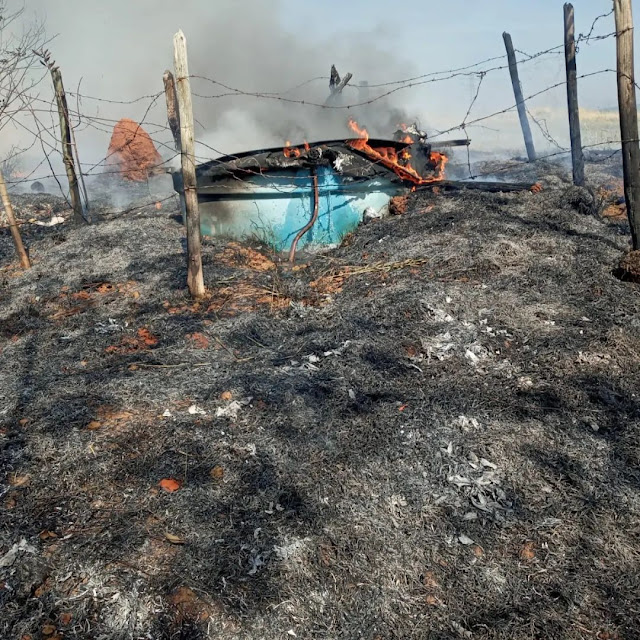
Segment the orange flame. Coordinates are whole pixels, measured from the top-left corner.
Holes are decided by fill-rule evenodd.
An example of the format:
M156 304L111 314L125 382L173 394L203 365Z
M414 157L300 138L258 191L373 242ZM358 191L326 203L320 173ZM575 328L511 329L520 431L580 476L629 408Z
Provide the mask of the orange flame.
M431 152L430 157L431 162L435 167L435 175L430 177L422 177L410 164L411 155L408 149L401 150L400 155L394 147L385 147L373 148L368 143L370 137L366 128L361 128L355 120L349 119L349 126L360 138L347 141L351 147L365 153L372 159L379 162L392 170L404 180L410 181L417 185L431 183L443 180L448 157L444 154L437 152ZM402 141L408 144L414 140L408 136Z
M283 152L284 156L288 158L294 157L296 158L300 156L301 152L299 149L291 147L291 141L287 140L284 147Z

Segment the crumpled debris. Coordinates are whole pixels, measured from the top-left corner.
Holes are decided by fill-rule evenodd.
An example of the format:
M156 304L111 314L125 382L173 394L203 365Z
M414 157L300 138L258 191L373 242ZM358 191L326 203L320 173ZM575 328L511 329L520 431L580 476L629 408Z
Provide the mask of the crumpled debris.
M451 625L453 628L461 637L466 638L472 638L473 636L472 632L466 629L461 625L460 624L455 622L451 622Z
M497 465L484 457L480 457L471 451L463 461L454 462L450 467L453 471L447 477L448 483L453 486L456 490L449 490L439 498L440 503L449 502L464 510L464 519L471 520L470 512L468 508L470 504L477 512L485 517L490 516L497 520L503 520L505 514L510 513L513 505L508 499L506 493L501 486L501 477Z
M450 323L454 322L454 318L450 314L445 311L441 309L436 308L429 304L425 304L424 306L428 316L430 317L430 319L437 323Z
M579 350L576 360L578 364L582 364L592 366L610 366L611 358L611 354L601 353L585 353Z
M269 554L264 555L262 554L258 554L252 556L249 561L251 566L248 572L248 576L253 576L257 574L259 569L266 564L267 559ZM256 549L251 549L252 553L256 553Z
M227 417L236 420L239 412L242 407L239 401L232 401L225 407L217 407L215 415L217 417Z
M297 317L304 318L308 316L312 313L316 311L315 307L308 306L303 303L305 302L297 302L292 300L290 303L290 308L292 313Z
M49 227L64 223L65 219L61 216L54 216L48 221L36 220L33 224L40 226Z
M124 322L124 326L119 324L114 318L108 318L108 324L102 323L97 323L94 328L94 332L101 334L106 334L118 332L123 331L126 326L128 326L128 323Z
M533 380L528 376L522 376L520 377L519 377L517 382L519 390L524 390L532 388L534 384Z
M33 554L37 553L37 549L31 545L27 543L26 539L22 538L19 542L14 544L10 550L0 559L0 568L5 568L11 566L22 554L27 553Z
M476 366L483 360L489 359L489 353L485 347L478 343L474 343L466 347L465 352L465 358L470 361L472 365Z
M476 365L480 362L480 358L474 353L470 350L468 348L465 352L465 358L469 360L472 364Z
M447 332L443 334L439 334L432 338L421 340L421 345L428 363L433 359L441 361L453 356L455 351L456 345L453 341L450 333Z
M206 415L207 411L203 409L194 404L188 408L188 413L192 415Z
M243 406L249 405L253 398L249 397L244 399L231 401L230 403L223 407L217 407L215 415L217 417L223 417L236 421L239 413Z
M287 373L291 375L293 370L318 371L321 369L313 363L321 361L318 357L313 354L304 358L306 361L301 363L296 360L291 360L289 364L282 367L283 372Z
M306 548L307 544L310 540L310 538L296 538L286 542L280 546L276 545L272 548L278 559L282 561L299 560Z
M373 220L382 218L382 212L378 211L372 207L367 207L363 213L363 218L365 222Z
M457 419L453 421L454 426L459 426L465 430L468 430L470 427L474 429L479 429L480 425L479 421L475 418L470 418L464 415L460 415Z
M351 345L351 340L347 340L337 349L330 350L323 353L324 357L334 356L338 356L342 355L347 348Z

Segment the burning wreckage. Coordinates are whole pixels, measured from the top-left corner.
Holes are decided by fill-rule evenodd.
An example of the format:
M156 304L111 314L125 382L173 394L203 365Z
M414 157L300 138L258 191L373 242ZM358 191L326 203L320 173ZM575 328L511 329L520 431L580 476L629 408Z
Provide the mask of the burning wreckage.
M467 140L438 143L438 151L414 128L401 127L392 140L370 139L366 130L351 119L349 126L359 137L293 145L288 141L283 148L266 149L222 157L197 166L196 175L202 234L238 238L256 237L281 250L289 249L297 234L313 221L312 225L300 240L299 245L333 245L364 220L385 215L392 197L405 194L420 187L444 181L447 157L442 148L468 144ZM173 176L175 190L182 194L182 176L178 171Z
M337 244L344 235L369 218L381 217L388 212L391 199L422 188L479 188L493 191L527 189L530 185L445 181L445 169L449 158L443 149L470 144L470 139L432 142L415 126L399 125L393 140L371 139L367 130L351 118L348 126L357 137L294 145L287 141L284 148L265 149L221 157L196 167L196 186L199 204L202 234L241 239L256 237L279 250L289 250L292 256L298 246ZM332 65L327 105L341 100L342 91L352 77L350 73L342 78ZM173 178L174 189L180 194L183 213L184 205L182 174L175 171Z

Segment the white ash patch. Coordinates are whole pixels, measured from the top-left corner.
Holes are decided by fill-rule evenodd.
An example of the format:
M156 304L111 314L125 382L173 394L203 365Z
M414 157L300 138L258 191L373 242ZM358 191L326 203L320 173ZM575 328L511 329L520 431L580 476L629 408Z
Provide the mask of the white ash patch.
M436 504L445 504L453 506L459 510L464 520L471 521L481 518L490 518L500 522L511 513L513 506L502 486L502 472L495 463L471 451L465 455L450 443L440 451L443 459L443 469L446 473L446 481L449 486L436 499Z

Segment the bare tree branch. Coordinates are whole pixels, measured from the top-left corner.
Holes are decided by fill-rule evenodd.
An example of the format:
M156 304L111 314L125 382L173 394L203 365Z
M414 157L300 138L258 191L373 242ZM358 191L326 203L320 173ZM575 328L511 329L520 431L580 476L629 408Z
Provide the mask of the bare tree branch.
M0 132L10 123L15 124L18 117L29 114L29 108L35 98L34 90L47 74L41 67L36 50L42 48L47 44L47 40L43 22L34 21L26 25L21 24L24 18L25 10L23 6L14 10L10 9L10 0L0 0ZM9 151L9 159L16 156L16 150L13 146Z

